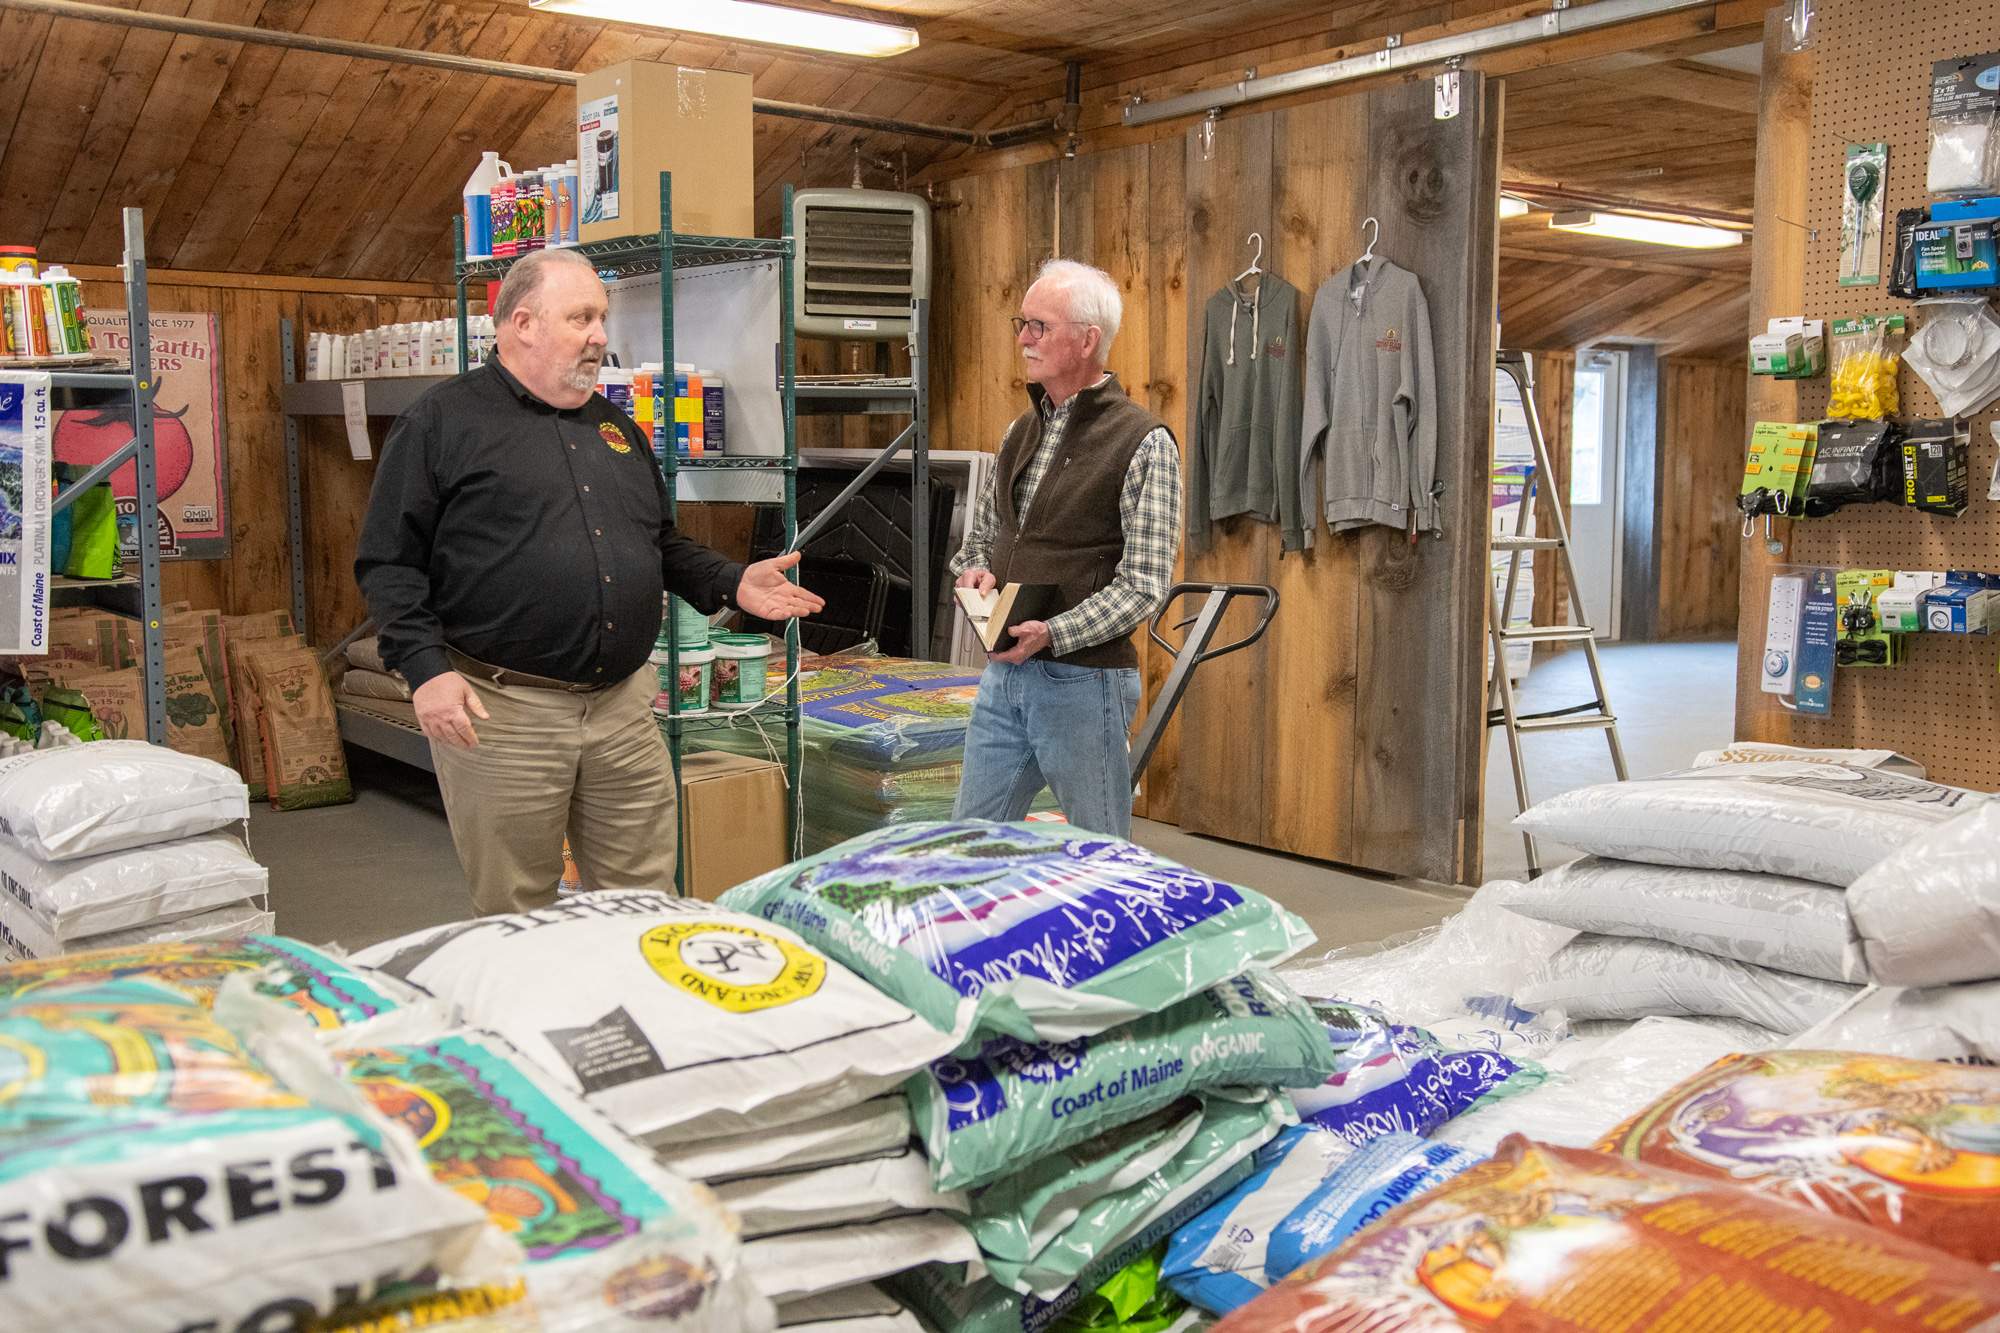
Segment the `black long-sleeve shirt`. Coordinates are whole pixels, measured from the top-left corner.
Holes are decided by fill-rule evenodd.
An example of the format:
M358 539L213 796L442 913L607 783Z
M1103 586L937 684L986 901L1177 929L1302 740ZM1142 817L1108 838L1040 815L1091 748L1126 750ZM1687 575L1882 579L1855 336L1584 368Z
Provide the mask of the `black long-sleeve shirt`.
M431 389L402 415L386 440L358 544L354 572L377 624L383 660L416 687L450 669L445 645L494 666L577 683L614 684L645 665L662 621L662 590L671 590L706 613L729 604L745 567L679 533L667 514L665 481L649 445L632 419L597 394L578 409L557 409L537 398L495 360Z

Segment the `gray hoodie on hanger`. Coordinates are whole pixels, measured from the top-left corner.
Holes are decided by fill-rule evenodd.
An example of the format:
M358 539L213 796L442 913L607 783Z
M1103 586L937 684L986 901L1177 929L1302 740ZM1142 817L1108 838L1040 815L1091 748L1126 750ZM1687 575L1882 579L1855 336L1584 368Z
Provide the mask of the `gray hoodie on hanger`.
M1192 551L1209 549L1211 522L1244 513L1281 525L1283 551L1301 550L1311 514L1300 502L1298 455L1301 414L1301 357L1296 335L1298 290L1280 277L1264 271L1250 294L1233 281L1220 289L1207 301L1201 377L1185 470L1187 538Z
M1323 453L1321 496L1330 533L1376 524L1441 532L1436 500L1437 412L1432 338L1426 300L1416 276L1379 257L1361 271L1351 265L1326 281L1315 296L1307 334L1303 423L1300 462L1301 490L1309 506L1315 493L1310 476L1315 454ZM1308 521L1305 545L1312 545L1313 529Z

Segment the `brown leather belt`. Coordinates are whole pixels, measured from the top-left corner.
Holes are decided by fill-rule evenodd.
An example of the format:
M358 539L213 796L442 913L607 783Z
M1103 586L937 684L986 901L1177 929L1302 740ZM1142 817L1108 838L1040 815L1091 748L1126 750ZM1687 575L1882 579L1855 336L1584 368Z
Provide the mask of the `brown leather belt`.
M504 686L516 686L577 694L597 692L606 686L595 684L568 682L498 667L474 659L447 646L447 658L459 673Z

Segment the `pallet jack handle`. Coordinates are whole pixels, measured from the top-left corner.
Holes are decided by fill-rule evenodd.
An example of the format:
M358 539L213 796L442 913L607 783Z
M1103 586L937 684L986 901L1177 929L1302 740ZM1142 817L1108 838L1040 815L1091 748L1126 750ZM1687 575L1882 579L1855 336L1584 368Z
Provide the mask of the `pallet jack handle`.
M1130 774L1135 789L1144 773L1161 737L1178 706L1195 668L1208 661L1253 645L1264 635L1279 608L1279 590L1267 585L1220 583L1179 583L1170 588L1148 631L1153 641L1168 652L1175 653L1175 661L1156 701L1145 717L1131 749ZM1241 639L1218 648L1208 647L1231 601L1238 596L1253 596L1263 599L1263 612L1254 630ZM1206 594L1200 608L1173 626L1187 631L1178 649L1159 633L1162 622L1181 597Z

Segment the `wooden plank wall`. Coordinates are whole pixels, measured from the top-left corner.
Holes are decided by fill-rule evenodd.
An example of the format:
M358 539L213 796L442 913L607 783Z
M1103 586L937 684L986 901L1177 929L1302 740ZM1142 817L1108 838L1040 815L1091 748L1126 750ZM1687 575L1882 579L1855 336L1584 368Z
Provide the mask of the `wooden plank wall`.
M1435 332L1442 403L1448 540L1410 542L1386 528L1331 539L1322 529L1314 552L1280 560L1277 530L1242 518L1219 525L1214 551L1184 559L1184 579L1273 583L1285 602L1263 643L1203 668L1155 762L1141 813L1205 834L1314 857L1445 881L1476 882L1490 375L1466 370L1492 361L1492 200L1497 187L1499 88L1474 82L1458 121L1432 121L1429 82L1220 121L1211 157L1192 130L1185 138L964 178L949 185L937 227L940 254L933 438L938 447L991 449L1026 402L1008 321L1040 261L1056 250L1111 271L1125 293L1125 320L1110 362L1129 391L1185 436L1187 385L1199 375L1199 347L1188 342L1208 295L1247 263L1246 233L1265 235L1265 267L1311 293L1361 251L1360 219L1376 214L1384 226L1378 252L1423 275ZM1150 698L1169 662L1149 647L1144 658Z
M219 312L232 553L223 560L164 562L162 570L163 597L240 614L290 605L291 574L287 538L280 321L288 317L303 331L356 332L375 324L445 318L453 303L441 297L372 295L365 284L309 283L310 290L286 287L278 280L182 275L154 271L148 291L153 310ZM351 573L354 547L375 464L352 461L340 418L309 418L300 442L310 638L316 644L335 643L367 614ZM123 306L124 290L116 281L85 281L85 303L101 307ZM388 422L376 420L370 429L378 458Z
M1748 373L1746 362L1668 359L1659 362L1659 521L1656 548L1660 597L1654 635L1661 640L1732 637L1737 631L1741 517L1733 503L1741 467Z

